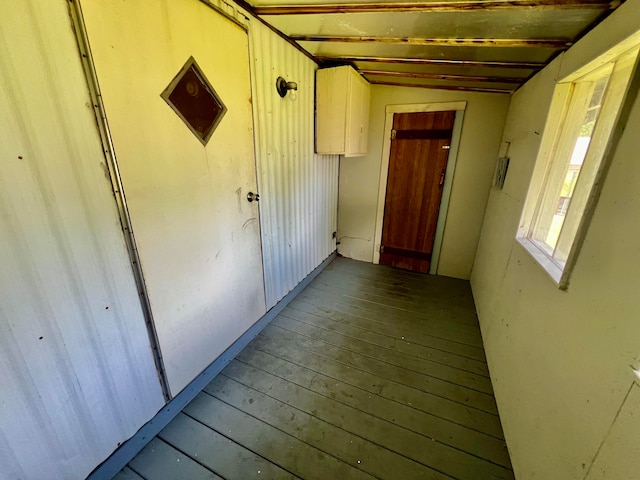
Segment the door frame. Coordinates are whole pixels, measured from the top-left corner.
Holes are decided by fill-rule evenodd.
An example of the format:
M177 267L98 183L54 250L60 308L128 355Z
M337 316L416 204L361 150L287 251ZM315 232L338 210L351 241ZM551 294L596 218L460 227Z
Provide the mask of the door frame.
M69 13L81 60L86 79L89 95L91 99L98 132L103 149L107 169L122 228L123 235L134 279L138 292L142 313L144 317L151 351L165 404L173 398L175 394L171 391L154 319L150 299L126 198L118 162L108 121L92 52L90 47L87 29L80 0L69 3Z
M449 111L455 111L455 117L441 200L439 210L429 274L436 274L439 260L453 180L459 147L464 114L467 105L467 101L452 102L413 104L385 105L385 122L383 132L383 143L378 192L378 198L374 239L373 264L379 264L387 186L388 172L391 149L391 134L393 126L393 118L395 113L411 113Z

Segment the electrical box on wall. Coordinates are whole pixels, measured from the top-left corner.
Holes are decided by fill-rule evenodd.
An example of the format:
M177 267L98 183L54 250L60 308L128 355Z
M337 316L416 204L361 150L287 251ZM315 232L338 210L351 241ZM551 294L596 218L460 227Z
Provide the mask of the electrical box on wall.
M370 90L369 83L350 66L342 66L317 70L316 75L316 152L320 154L342 154L346 156L361 156L367 153Z

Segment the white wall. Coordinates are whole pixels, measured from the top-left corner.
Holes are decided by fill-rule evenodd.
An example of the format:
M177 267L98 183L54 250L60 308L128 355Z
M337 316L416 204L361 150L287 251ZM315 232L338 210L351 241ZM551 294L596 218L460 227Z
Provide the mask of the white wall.
M163 402L135 284L86 83L65 2L20 1L3 4L0 40L0 158L0 420L0 479L81 479L161 408Z
M252 57L252 80L254 95L254 121L256 132L258 179L261 198L260 209L267 309L274 305L335 250L335 240L332 235L337 228L338 155L315 155L314 150L314 94L316 64L261 23L254 19L249 22ZM280 98L275 89L275 82L279 75L298 84L298 99L294 102Z
M369 130L368 154L363 157L341 159L340 172L338 223L339 253L347 257L369 262L373 261L374 236L382 155L385 109L386 105L452 102L467 101L452 190L437 273L441 275L469 279L494 170L499 153L499 142L510 97L505 95L372 85Z
M568 291L560 291L544 271L514 239L545 123L555 82L605 51L640 28L640 0L629 0L598 27L514 94L502 140L512 142L511 161L504 190L492 189L471 279L497 401L516 476L519 480L536 479L554 480L593 479L626 480L640 478L639 433L635 426L640 412L637 389L630 368L640 351L640 252L638 238L640 231L640 164L637 159L640 148L640 104L637 99L604 185L601 196L573 273ZM601 445L600 456L593 461Z
M0 65L1 162L0 167L0 385L0 479L82 479L155 414L164 404L125 244L75 38L71 28L67 1L14 3L3 10L0 50L4 53ZM235 61L249 65L259 115L253 123L259 132L256 142L261 171L262 212L267 230L262 234L270 251L267 279L271 305L284 295L334 250L337 194L337 157L313 155L313 97L315 64L255 21L251 36L257 56L250 61L245 36L244 55L227 55L223 68L237 71ZM169 108L161 99L156 113L139 122L141 88L150 88L158 96L186 59L184 42L176 38L164 44L162 55L144 57L139 64L146 73L164 68L162 75L148 75L142 83L119 85L130 100L119 104L111 101L110 127L121 132L116 141L116 155L131 154L129 167L140 173L127 192L130 201L154 184L165 189L138 212L134 224L155 226L146 243L160 258L178 218L190 223L200 236L182 235L183 244L171 244L164 262L157 262L153 270L143 264L147 283L169 277L186 279L200 263L176 267L177 248L202 250L201 235L217 225L190 204L216 197L202 187L210 180L184 168L185 161L206 165L229 157L240 128L251 133L252 121L233 125L213 152L187 147L175 153L177 134L194 141L184 125L168 128L159 119ZM139 18L106 1L82 2L94 15L92 46L105 58L112 49L122 69L132 67L134 50L174 33L168 25L153 29L159 13L171 13L177 24L192 16L184 35L207 38L206 16L193 21L193 9L217 15L197 0L178 2L149 2ZM275 99L275 79L279 74L300 82L298 102ZM209 302L222 296L240 306L255 300L247 289L230 293L220 288L197 293ZM176 302L176 291L169 288L165 295L157 290L151 307L168 306L176 316L195 305ZM199 342L220 332L214 329L192 331L188 324L176 333L177 342ZM225 164L211 171L226 183L221 189L239 181L240 173ZM249 71L242 87L228 94L242 97L243 109L251 119ZM240 256L222 250L218 259L230 271ZM117 69L101 70L101 85L116 84ZM183 373L174 384L174 395L199 369ZM253 145L249 138L242 146L242 156L253 160ZM105 42L114 20L122 31ZM261 266L247 281L262 284ZM190 185L193 196L168 187ZM223 349L243 331L236 330L234 338L215 348ZM140 148L140 139L147 139L148 148ZM155 141L168 147L158 152ZM232 15L233 7L218 5ZM132 41L132 29L141 37ZM129 8L144 8L140 1Z

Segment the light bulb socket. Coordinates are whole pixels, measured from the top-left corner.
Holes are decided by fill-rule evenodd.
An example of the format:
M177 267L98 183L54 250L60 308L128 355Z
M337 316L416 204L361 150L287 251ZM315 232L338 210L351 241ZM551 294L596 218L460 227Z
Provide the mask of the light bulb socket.
M276 89L280 97L284 98L287 94L289 90L297 91L297 83L293 82L288 82L282 77L278 77L276 81Z

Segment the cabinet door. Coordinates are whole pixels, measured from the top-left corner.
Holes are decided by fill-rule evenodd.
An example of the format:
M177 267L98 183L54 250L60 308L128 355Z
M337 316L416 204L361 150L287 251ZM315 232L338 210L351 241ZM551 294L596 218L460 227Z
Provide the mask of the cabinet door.
M369 105L369 85L361 76L350 67L344 66L319 70L317 74L317 131L316 147L317 153L338 154L343 154L348 157L366 154Z
M370 101L370 87L368 83L362 82L362 91L361 116L361 124L360 143L360 147L359 152L363 155L367 154L368 140L368 127L369 123Z
M347 118L348 102L349 95L348 90L348 72L344 67L318 70L316 76L317 82L316 127L316 152L322 154L342 154L349 148L345 140L345 133L349 127Z
M348 110L347 113L348 116L347 121L348 126L346 135L347 139L347 148L344 156L352 156L362 154L361 143L361 137L364 130L362 105L364 101L364 95L363 82L354 71L349 78Z

